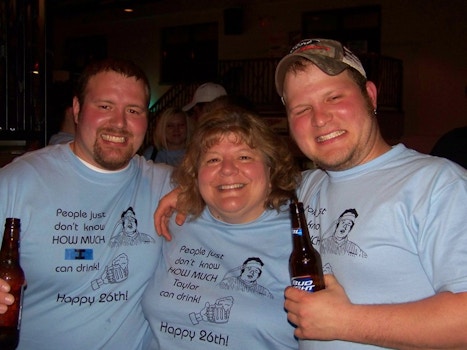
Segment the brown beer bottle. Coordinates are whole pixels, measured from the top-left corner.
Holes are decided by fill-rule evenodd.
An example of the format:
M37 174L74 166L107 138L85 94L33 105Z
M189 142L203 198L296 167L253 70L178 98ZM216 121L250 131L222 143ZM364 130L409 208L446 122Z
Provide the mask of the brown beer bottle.
M19 334L21 317L22 299L22 294L25 283L25 277L19 261L19 243L20 219L14 218L6 218L5 227L0 255L0 277L9 283L11 288L10 292L15 298L14 304L8 307L8 311L4 314L0 314L0 349L5 350L16 349L19 341Z
M303 203L299 202L291 201L290 205L291 223L293 243L293 249L289 261L289 270L291 278L291 283L293 287L310 292L315 292L325 288L323 274L322 263L320 255L311 243L306 219L305 217Z

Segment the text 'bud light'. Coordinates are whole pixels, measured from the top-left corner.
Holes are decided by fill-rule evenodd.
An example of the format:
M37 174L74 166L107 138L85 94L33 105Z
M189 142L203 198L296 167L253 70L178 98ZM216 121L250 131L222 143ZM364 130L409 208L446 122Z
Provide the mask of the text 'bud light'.
M293 287L309 292L314 292L314 289L315 285L312 278L310 277L294 277L296 278L292 278L291 282Z

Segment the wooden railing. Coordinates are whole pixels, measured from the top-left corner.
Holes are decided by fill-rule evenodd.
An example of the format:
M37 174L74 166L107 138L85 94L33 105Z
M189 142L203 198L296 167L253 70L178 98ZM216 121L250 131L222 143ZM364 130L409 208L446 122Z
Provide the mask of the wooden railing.
M367 74L368 80L372 81L376 84L378 91L378 110L396 112L398 113L402 111L402 94L403 72L403 65L401 60L385 56L371 55L372 54L359 56Z
M281 102L275 88L274 77L276 67L280 59L275 59L232 60L227 60L219 62L218 72L220 79L230 94L244 96L248 98L256 107L261 112L278 109L282 110L281 106Z
M269 108L276 108L281 105L280 100L275 90L274 75L279 58L265 59L239 60L224 60L218 62L218 81L225 87L229 94L245 96L261 110ZM368 78L378 86L378 108L401 111L402 107L402 61L389 57L373 55L369 55L360 57L367 72ZM151 108L151 114L156 114L169 106L182 106L188 102L196 88L197 84L177 84L167 91Z
M229 94L243 96L249 99L256 107L260 114L283 113L283 107L275 89L274 77L279 58L267 58L263 59L239 60L224 60L218 62L218 81L224 86ZM368 79L374 82L378 89L378 111L402 114L402 80L403 69L401 60L377 55L361 55L360 58L367 73ZM149 142L151 131L159 113L169 106L182 106L189 102L198 84L177 84L167 91L150 109L150 116L147 140Z

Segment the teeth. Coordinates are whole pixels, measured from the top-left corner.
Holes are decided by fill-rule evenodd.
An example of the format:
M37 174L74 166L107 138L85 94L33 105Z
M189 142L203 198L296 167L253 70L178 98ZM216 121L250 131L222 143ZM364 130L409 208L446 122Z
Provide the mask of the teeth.
M218 187L220 190L224 190L235 189L244 187L244 185L242 184L232 184L230 185L222 185Z
M114 136L105 134L104 134L101 136L103 140L111 142L120 143L126 142L125 141L125 137Z
M345 133L345 131L336 131L329 134L318 137L317 140L319 142L323 142L339 136Z

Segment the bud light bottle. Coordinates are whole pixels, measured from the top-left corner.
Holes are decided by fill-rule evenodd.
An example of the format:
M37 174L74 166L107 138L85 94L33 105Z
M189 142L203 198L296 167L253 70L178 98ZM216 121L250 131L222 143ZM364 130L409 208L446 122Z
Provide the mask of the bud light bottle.
M289 259L289 270L291 278L291 283L293 287L310 292L315 292L325 288L323 274L322 263L320 255L316 249L312 246L310 238L306 219L305 217L303 203L292 201L290 204L291 226L292 230L293 249Z

